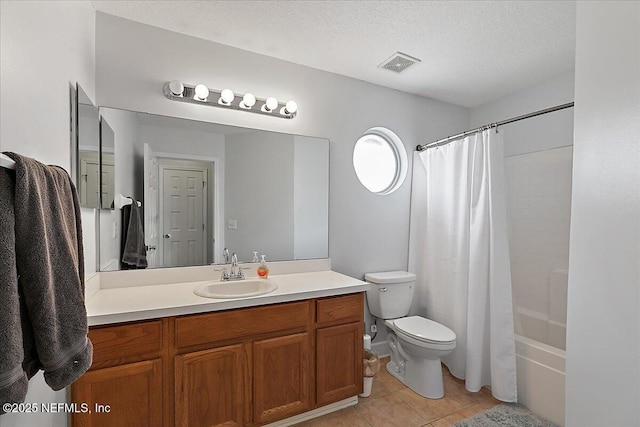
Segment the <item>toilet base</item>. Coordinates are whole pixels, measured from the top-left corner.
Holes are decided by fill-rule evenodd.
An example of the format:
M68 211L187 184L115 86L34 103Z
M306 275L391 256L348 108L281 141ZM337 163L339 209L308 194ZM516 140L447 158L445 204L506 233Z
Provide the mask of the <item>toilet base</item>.
M441 363L439 359L433 360L427 359L415 360L406 360L404 372L397 367L396 363L392 360L386 366L389 373L408 387L421 396L431 399L440 399L444 397L443 377Z

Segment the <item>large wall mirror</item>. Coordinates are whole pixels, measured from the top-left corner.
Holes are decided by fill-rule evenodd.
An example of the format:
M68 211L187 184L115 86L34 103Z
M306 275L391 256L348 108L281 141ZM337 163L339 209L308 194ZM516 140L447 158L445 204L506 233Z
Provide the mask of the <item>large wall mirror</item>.
M227 254L236 253L240 262L252 262L254 253L265 254L268 261L328 258L328 219L329 141L325 139L237 127L100 107L103 182L113 183L112 194L104 189L106 203L100 213L100 270L105 271L137 267L122 262L123 254L146 247L146 267L142 264L138 268L189 266L228 262ZM131 233L137 233L138 245L131 246ZM133 215L139 215L139 224L132 220Z

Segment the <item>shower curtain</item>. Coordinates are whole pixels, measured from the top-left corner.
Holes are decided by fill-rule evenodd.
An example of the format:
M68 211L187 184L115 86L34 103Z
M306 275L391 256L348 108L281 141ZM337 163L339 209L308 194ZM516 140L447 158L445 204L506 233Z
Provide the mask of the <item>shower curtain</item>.
M504 171L503 136L494 130L485 130L437 148L432 148L414 155L410 233L409 270L418 276L411 313L434 320L452 329L457 335L457 348L443 360L455 377L464 378L467 391L478 391L484 385L489 385L495 398L509 403L517 400L515 353Z

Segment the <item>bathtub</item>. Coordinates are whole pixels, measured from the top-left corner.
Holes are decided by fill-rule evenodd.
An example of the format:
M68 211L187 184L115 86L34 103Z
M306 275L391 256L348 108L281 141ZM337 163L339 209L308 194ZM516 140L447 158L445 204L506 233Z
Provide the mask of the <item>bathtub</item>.
M550 270L548 283L549 299L548 309L545 313L516 306L514 320L518 394L518 401L534 412L560 425L564 427L565 403L566 318L568 271L563 269Z
M559 320L555 320L547 314L520 307L517 307L514 325L516 333L522 336L564 350L566 349L566 324Z
M565 426L565 371L566 351L520 335L515 335L518 401L535 413L552 421L560 426Z

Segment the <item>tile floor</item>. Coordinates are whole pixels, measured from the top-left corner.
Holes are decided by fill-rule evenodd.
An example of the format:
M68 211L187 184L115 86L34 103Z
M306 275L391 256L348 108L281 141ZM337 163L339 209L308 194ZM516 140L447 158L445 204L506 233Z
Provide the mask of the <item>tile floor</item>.
M359 398L359 404L297 425L307 427L329 426L360 427L444 427L452 425L461 420L499 404L498 400L494 399L486 388L476 393L467 392L464 386L464 382L452 376L447 369L443 366L445 394L444 398L436 400L426 399L412 391L386 371L386 364L390 358L382 358L381 363L381 369L374 379L371 396L367 398Z

